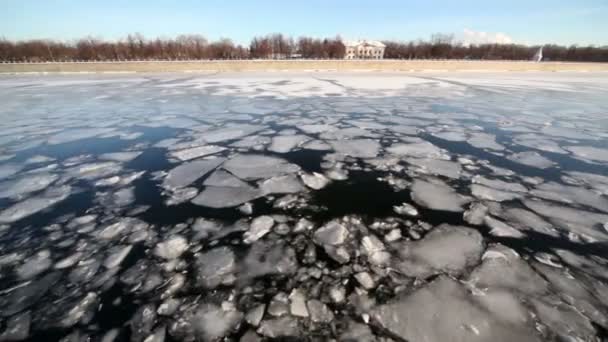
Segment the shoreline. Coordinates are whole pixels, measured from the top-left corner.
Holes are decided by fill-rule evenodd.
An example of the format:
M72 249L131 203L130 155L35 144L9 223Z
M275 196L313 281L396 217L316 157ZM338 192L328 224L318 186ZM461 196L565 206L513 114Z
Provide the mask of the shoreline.
M34 63L0 63L0 74L65 73L121 73L178 72L191 73L206 72L283 71L361 71L444 72L457 71L482 72L495 71L512 72L540 71L549 72L608 72L608 63L554 62L508 61L476 61L454 60L217 60L205 61L140 61L118 62L56 62Z

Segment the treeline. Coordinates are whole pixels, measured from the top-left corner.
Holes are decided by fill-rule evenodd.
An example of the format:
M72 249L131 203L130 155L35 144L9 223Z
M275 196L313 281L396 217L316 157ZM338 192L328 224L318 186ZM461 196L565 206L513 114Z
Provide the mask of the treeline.
M308 37L294 38L276 34L253 38L249 46L238 45L229 39L210 41L200 35L181 35L171 39L147 39L138 33L117 41L107 41L88 37L72 42L46 40L11 41L0 38L0 62L91 61L156 60L227 59L279 59L294 58L317 59L340 59L344 57L345 47L340 37L320 39ZM530 60L540 47L514 44L485 44L469 45L455 42L452 35L433 35L429 41L402 42L384 41L386 47L384 58L391 59L461 59L484 60ZM608 62L608 47L589 47L545 45L543 49L544 60L564 61Z

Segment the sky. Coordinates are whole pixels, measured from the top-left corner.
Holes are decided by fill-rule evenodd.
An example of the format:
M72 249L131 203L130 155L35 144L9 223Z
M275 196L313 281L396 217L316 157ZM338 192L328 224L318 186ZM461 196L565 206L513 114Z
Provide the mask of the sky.
M247 44L253 36L277 32L292 36L332 37L338 35L346 39L408 40L427 39L434 33L454 34L457 40L465 42L510 42L534 45L552 43L567 45L608 45L608 0L429 0L423 1L391 0L198 0L3 0L0 7L0 36L11 40L38 39L70 40L86 36L112 40L123 38L130 33L140 33L149 38L162 37L173 37L180 34L201 34L209 39L230 38L241 44Z

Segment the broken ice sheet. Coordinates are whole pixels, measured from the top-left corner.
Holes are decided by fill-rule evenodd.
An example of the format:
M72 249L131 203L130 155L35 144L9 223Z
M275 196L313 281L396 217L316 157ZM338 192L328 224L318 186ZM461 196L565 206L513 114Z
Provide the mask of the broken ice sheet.
M214 169L224 162L225 158L216 158L212 159L208 159L189 162L184 163L170 170L163 182L163 187L171 189L186 187Z
M223 168L240 178L244 180L248 180L267 179L276 176L294 173L300 170L300 167L283 159L269 156L259 155L237 154L223 164Z
M536 152L526 151L528 152L523 152L512 154L507 158L515 162L529 166L538 168L543 169L549 168L555 165L555 163Z
M50 207L66 199L70 195L72 188L69 186L60 186L62 187L48 189L47 191L40 195L34 196L17 203L5 209L0 212L0 223L11 223L34 214Z
M468 267L475 265L479 262L483 249L483 240L481 236L476 230L461 226L453 226L444 224L434 229L421 240L404 242L398 245L398 257L395 262L394 267L408 276L426 278L432 275L442 273L454 275L459 275Z
M415 180L411 187L411 192L412 199L419 205L431 209L436 210L456 212L460 212L464 211L463 206L471 201L470 198L459 194L452 189L449 185L438 180L429 181Z
M219 146L211 145L206 146L202 146L181 150L173 151L169 153L169 155L182 161L187 161L193 159L202 157L218 153L227 149Z

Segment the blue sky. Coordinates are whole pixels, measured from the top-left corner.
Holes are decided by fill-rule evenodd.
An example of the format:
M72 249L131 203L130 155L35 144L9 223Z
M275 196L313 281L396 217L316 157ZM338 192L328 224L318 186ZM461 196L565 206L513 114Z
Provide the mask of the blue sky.
M464 40L471 36L476 39L493 39L498 32L517 43L537 44L543 43L608 45L608 0L501 0L461 0L457 1L439 0L416 1L400 0L307 0L300 1L284 0L184 0L178 1L158 0L3 0L0 12L0 37L11 39L48 38L55 39L71 39L89 35L107 39L116 39L137 31L148 37L169 37L184 33L200 33L211 39L228 37L239 43L248 43L252 36L275 32L281 32L289 35L332 36L338 34L347 39L390 39L405 40L426 39L433 33L452 33Z

